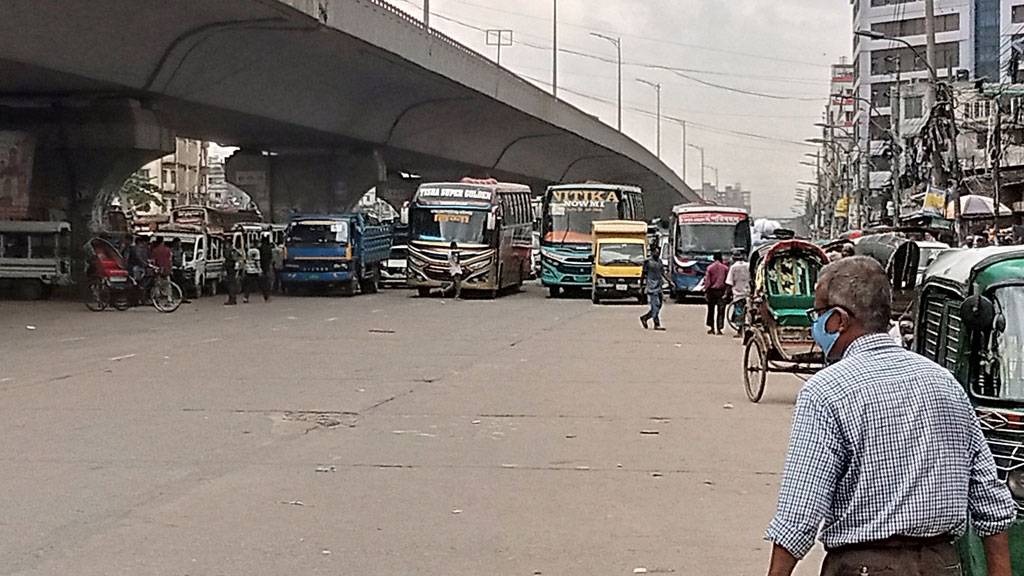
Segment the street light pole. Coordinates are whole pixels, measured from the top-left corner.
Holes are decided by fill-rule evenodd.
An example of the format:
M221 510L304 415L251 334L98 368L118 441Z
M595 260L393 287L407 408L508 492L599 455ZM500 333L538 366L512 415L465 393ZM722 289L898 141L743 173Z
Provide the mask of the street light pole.
M430 30L430 0L423 0L423 25L425 29Z
M657 119L656 142L657 157L660 159L661 155L661 89L662 87L660 83L655 83L641 79L637 79L638 82L642 84L647 85L655 89L657 98Z
M558 81L558 0L553 0L553 47L552 86L552 95L556 100L558 97L557 91Z
M701 176L701 180L700 184L701 190L701 195L703 199L704 197L705 171L705 153L704 148L693 144L688 144L688 146L697 150L700 152Z
M622 53L621 38L617 37L613 37L599 33L592 32L591 35L611 42L617 48L617 78L618 84L617 101L618 105L617 124L617 131L622 132Z

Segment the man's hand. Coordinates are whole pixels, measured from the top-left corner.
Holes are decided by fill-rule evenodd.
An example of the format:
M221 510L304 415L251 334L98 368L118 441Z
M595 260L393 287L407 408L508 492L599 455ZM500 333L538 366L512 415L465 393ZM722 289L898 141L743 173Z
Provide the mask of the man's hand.
M1010 559L1008 534L1004 532L983 539L983 543L987 564L989 576L1012 576Z
M768 572L768 576L790 576L798 562L797 558L784 548L774 543ZM994 573L989 576L996 576Z

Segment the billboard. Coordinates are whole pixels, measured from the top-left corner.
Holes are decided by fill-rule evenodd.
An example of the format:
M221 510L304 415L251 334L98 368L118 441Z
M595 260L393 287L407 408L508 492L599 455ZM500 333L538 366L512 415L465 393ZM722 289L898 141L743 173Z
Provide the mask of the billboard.
M0 130L0 219L24 219L28 218L30 192L34 153L34 141L29 133Z

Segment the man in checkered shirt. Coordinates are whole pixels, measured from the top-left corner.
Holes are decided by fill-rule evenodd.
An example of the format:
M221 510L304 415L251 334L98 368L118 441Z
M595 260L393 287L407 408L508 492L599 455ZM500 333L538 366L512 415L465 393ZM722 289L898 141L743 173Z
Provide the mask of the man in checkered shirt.
M965 532L969 522L983 540L990 576L1011 576L1007 533L1015 517L1015 507L1007 487L998 480L995 465L964 389L945 369L901 347L886 334L890 323L891 289L885 272L877 262L865 257L852 257L827 265L821 272L811 315L815 339L833 363L809 380L798 396L776 514L764 536L774 544L768 576L789 576L818 536L828 552L821 571L822 576L886 574L931 576L961 574L953 540Z

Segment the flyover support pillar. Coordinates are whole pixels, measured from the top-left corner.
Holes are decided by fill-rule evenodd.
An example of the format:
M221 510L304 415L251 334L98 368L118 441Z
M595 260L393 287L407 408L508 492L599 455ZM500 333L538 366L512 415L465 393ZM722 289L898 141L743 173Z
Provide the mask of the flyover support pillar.
M20 175L20 186L4 187L0 192L0 218L40 220L65 220L71 223L73 248L76 252L74 271L79 278L84 268L84 254L79 250L91 236L102 232L115 233L125 232L107 218L109 208L125 180L147 162L157 159L174 150L174 135L163 127L156 114L132 100L112 100L103 102L35 103L0 106L0 135L5 135L4 141L17 142L16 152L0 150L8 164L18 163L26 173Z

